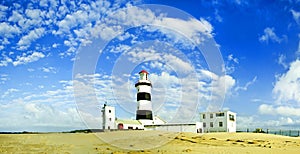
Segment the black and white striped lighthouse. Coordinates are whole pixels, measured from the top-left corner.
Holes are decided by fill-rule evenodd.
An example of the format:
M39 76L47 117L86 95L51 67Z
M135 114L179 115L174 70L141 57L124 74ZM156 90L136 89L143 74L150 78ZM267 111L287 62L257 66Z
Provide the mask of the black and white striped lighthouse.
M138 106L137 104L136 120L143 120L141 119L149 120L153 120L152 112L151 93L152 84L151 83L148 76L149 74L147 71L143 70L139 72L140 77L138 82L135 85L135 86L137 90L137 100Z

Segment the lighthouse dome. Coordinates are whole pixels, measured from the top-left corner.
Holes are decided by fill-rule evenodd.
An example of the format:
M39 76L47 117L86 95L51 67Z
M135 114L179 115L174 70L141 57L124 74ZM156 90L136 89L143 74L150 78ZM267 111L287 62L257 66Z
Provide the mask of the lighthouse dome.
M145 70L143 70L139 72L139 74L143 73L150 74Z

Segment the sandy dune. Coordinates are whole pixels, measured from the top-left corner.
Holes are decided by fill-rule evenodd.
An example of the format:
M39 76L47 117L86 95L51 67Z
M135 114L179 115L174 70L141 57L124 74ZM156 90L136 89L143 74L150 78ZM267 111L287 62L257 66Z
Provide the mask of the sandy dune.
M60 133L38 134L0 134L0 153L115 153L195 153L275 153L300 153L300 138L266 134L244 133L211 133L202 135L190 133L176 133L152 131L124 131L120 132L94 133Z

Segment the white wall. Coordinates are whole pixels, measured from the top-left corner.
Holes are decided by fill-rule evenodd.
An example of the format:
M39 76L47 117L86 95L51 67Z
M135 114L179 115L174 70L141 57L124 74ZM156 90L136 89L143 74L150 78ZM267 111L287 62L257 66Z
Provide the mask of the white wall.
M138 92L146 92L151 94L151 86L145 85L139 85L137 88ZM151 83L149 81L145 80L144 82Z
M155 125L163 124L167 123L160 118L161 117L156 116L154 116L153 121Z
M227 114L227 131L230 132L236 132L236 113L235 113L228 111ZM230 115L233 115L233 121L231 118L230 120Z
M130 126L132 129L144 129L143 125L131 124L123 124L123 129L129 129Z
M219 111L221 112L210 112L200 113L200 121L204 123L202 124L207 126L205 128L203 125L204 131L205 132L236 132L236 113L234 113L230 111ZM234 117L234 121L229 119L229 115L233 115ZM224 113L224 115L219 114L220 113ZM204 119L203 114L205 114L205 118ZM220 123L221 121L222 125L220 127ZM213 127L211 127L211 122L212 124ZM217 113L218 113L219 116L217 116ZM210 116L212 113L212 119L211 116Z
M153 125L154 123L154 121L153 120L149 120L145 119L144 121L144 119L140 119L139 122L143 125Z
M104 129L116 129L115 124L115 108L111 106L107 106L107 104L104 108L104 118L103 116L104 123L103 121L104 125Z
M189 125L185 124L166 124L164 125L156 125L145 127L145 130L155 130L162 131L179 132L188 132L197 133L197 129L196 124Z

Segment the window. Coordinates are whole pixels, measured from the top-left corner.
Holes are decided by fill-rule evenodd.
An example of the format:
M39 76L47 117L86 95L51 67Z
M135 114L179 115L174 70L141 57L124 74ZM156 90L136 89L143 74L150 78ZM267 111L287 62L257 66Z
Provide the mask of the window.
M202 116L204 120L206 117L206 115L204 114Z
M110 126L108 126L108 129L110 129Z
M109 113L111 113L111 110L109 110Z
M229 115L229 120L234 121L235 121L234 115L230 114Z
M213 114L210 114L210 118L213 118Z
M213 122L210 122L210 127L213 127Z
M219 122L219 127L223 127L223 122Z
M220 112L222 113L216 113L216 117L223 117L224 116L224 112Z
M152 112L150 111L146 111L146 119L152 119Z
M143 80L144 78L144 73L140 73L140 79Z
M113 119L109 118L109 122L110 121Z
M206 123L204 121L203 125L204 129L206 127Z
M149 93L141 92L137 94L137 101L142 100L146 100L151 101L151 95Z

